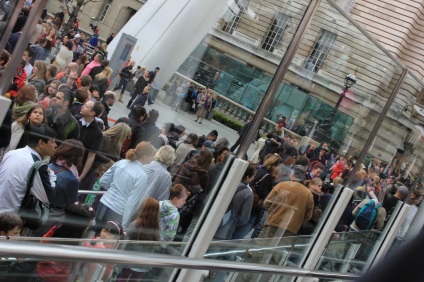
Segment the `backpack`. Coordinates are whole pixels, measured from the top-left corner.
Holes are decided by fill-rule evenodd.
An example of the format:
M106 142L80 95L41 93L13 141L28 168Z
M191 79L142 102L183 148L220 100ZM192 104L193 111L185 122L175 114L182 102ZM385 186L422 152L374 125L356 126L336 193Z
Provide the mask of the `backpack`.
M373 200L371 200L363 206L361 208L355 218L355 223L358 228L362 230L370 230L374 224L378 214L378 208L381 207L381 204L377 203Z

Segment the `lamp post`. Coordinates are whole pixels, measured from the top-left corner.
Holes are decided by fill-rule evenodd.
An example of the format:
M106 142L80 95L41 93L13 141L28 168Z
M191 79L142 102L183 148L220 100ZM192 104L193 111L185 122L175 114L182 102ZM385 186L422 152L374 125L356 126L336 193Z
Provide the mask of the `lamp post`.
M350 88L355 84L357 80L355 74L350 74L345 77L343 90L334 108L331 112L329 117L326 119L321 121L313 136L314 139L322 143L330 143L332 147L338 147L338 144L332 138L332 133L331 129L334 123L334 118L340 105L348 90Z
M93 31L93 32L97 29L98 21L96 18L92 17L91 16L89 23L89 25Z

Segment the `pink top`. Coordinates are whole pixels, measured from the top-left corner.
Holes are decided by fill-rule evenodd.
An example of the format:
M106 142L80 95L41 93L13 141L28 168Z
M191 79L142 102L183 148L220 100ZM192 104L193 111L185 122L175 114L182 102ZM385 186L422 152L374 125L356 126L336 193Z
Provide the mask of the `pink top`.
M94 67L102 65L100 63L100 62L93 61L89 63L82 72L81 75L81 76L85 75L89 75L89 74Z

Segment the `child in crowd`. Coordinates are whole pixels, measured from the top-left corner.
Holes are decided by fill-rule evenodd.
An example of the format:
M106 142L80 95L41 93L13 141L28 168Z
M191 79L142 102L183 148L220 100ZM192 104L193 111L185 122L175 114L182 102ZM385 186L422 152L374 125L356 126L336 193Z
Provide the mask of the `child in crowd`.
M170 200L161 201L159 202L160 210L160 221L161 241L173 241L178 227L180 216L178 209L182 208L185 204L187 198L189 194L188 190L181 184L176 184L171 188L170 193Z
M112 221L107 221L101 230L100 237L96 237L93 239L110 240L106 242L100 241L94 242L93 241L94 245L89 242L84 242L83 246L87 247L91 247L105 249L109 249L116 248L118 241L122 238L123 234L123 227L119 223ZM89 263L84 266L83 273L84 281L94 281L93 279L98 275L102 268L102 264L93 263ZM109 277L112 271L115 266L114 264L110 264L106 266L106 270L103 276L103 281L106 281Z
M159 212L159 204L157 200L152 198L148 198L139 206L138 210L133 215L137 215L134 221L133 220L126 230L125 240L150 241L160 241ZM145 273L151 269L147 267L125 265L118 277L118 282L127 281L137 281L141 279ZM147 252L152 251L150 246L144 244L130 243L124 249L129 250Z
M16 236L20 236L20 234L23 228L23 222L21 218L15 213L9 212L5 212L0 214L0 236L6 236L9 240L9 237Z

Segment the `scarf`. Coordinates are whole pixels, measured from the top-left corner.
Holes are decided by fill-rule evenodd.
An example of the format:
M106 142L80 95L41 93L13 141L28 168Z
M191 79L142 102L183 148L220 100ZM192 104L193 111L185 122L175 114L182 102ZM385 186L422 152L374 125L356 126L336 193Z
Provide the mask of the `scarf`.
M78 171L75 165L73 163L72 166L68 167L65 161L61 160L57 160L55 163L56 165L61 166L69 170L75 177L76 178L80 177L79 176Z

